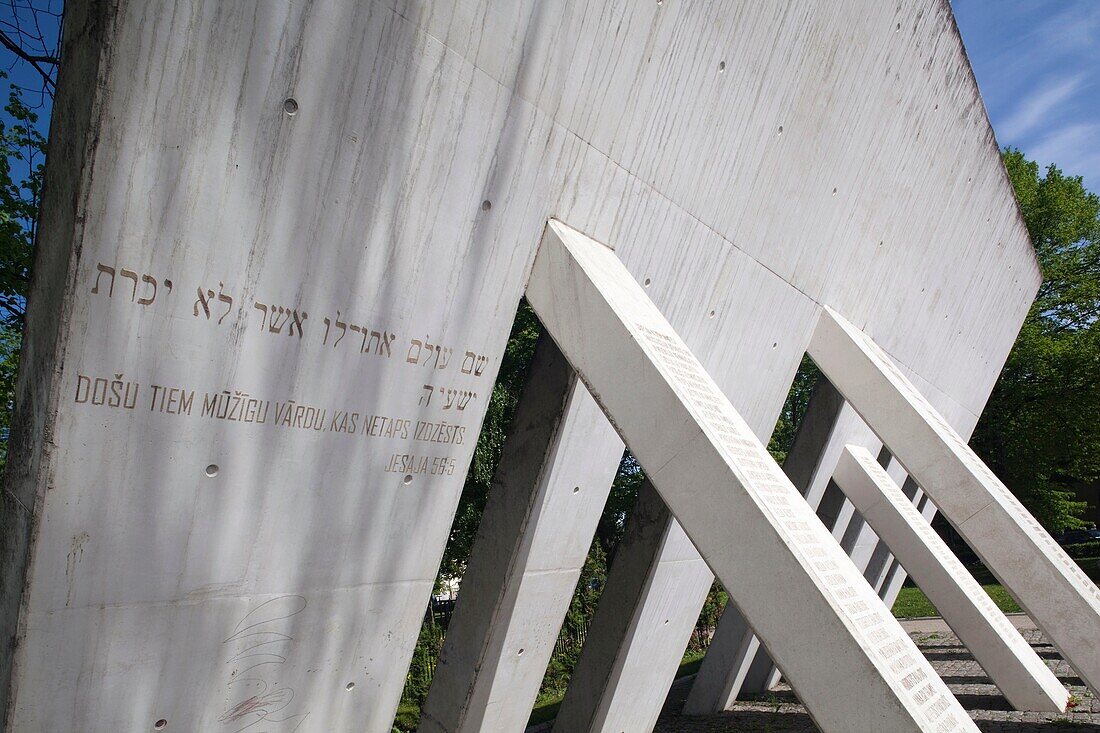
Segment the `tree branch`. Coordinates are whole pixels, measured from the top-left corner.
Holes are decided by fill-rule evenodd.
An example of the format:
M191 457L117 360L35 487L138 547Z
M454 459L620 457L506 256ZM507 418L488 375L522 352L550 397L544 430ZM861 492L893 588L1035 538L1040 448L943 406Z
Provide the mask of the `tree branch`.
M26 51L5 32L0 29L0 43L18 57L28 63L41 75L48 87L55 88L55 83L48 70L42 67L43 63L54 65L59 64L59 58L46 55L32 55Z

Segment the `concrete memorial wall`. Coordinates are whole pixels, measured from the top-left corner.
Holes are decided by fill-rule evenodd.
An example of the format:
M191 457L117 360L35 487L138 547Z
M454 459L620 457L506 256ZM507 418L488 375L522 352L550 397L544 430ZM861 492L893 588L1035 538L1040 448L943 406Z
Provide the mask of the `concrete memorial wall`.
M783 3L589 1L337 2L147 0L113 3L67 2L65 38L3 509L0 714L11 731L269 728L273 730L388 731L512 321L549 219L556 218L609 247L758 439L766 440L825 303L872 336L946 419L961 430L977 417L1039 283L1039 273L946 1ZM550 559L517 552L509 576L516 594L488 650L494 690L464 707L479 721L492 703L503 720L520 720L541 654L511 654L558 625L565 601L532 602L521 579L548 568L564 579L577 570L589 537L547 543L529 538L579 514L558 495L578 485L552 481L534 498L538 522L500 523L502 546L558 552ZM646 644L663 644L659 667L672 664L710 577L663 572L638 598L660 610L633 617L676 621L630 637L628 657L644 660ZM616 718L621 730L641 730L672 671L630 663L607 694L639 717ZM605 482L619 460L619 444L567 440L572 430L606 431L592 411L580 421L564 416L562 466ZM665 542L670 563L700 562L683 543ZM508 675L524 680L524 694L507 695ZM879 700L853 704L872 719Z

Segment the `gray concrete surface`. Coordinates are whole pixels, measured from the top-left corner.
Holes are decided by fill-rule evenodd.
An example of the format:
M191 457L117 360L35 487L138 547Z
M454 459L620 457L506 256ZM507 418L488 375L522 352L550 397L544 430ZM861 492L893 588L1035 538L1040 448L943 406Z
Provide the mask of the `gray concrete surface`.
M1015 712L971 655L940 619L926 619L904 622L914 641L967 710L977 726L984 733L1100 733L1100 700L1093 696L1053 646L1025 617L1015 615L1011 618L1021 626L1021 633L1072 694L1073 707L1064 713ZM818 730L790 688L782 683L773 692L760 695L751 701L737 701L731 711L701 716L682 716L679 711L692 680L685 677L674 684L653 733L810 733ZM853 726L850 733L869 733Z

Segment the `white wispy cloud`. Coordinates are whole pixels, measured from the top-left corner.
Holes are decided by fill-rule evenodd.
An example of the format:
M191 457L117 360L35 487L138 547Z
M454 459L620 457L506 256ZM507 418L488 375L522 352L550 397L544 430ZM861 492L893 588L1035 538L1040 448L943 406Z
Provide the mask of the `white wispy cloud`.
M1054 163L1066 172L1071 174L1082 175L1089 179L1100 179L1100 156L1097 152L1097 142L1100 138L1100 122L1082 122L1068 125L1049 134L1030 146L1026 152L1034 159L1043 165Z
M1037 28L1038 41L1042 44L1056 48L1063 52L1083 51L1095 53L1097 45L1097 36L1100 31L1100 6L1093 0L1083 2L1072 3L1059 13L1050 17Z
M1017 142L1041 124L1048 122L1052 112L1072 97L1079 90L1086 78L1086 74L1079 74L1072 77L1051 83L1044 83L1037 93L1021 98L1011 115L998 125L998 135L1002 142Z

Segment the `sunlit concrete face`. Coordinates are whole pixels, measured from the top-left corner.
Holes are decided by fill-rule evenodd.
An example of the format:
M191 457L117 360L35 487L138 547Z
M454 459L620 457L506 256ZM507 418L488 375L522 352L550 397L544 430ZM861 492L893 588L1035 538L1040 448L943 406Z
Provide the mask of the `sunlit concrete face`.
M705 714L729 709L742 691L757 692L767 691L776 680L777 670L735 604L728 604L724 610L684 705L684 712L691 714ZM858 428L840 394L828 381L819 379L806 406L795 437L783 464L783 470L793 484L807 499L808 504L818 512L826 488L820 478L827 473L828 449L840 436L853 437L852 430ZM834 530L833 523L823 520L827 529Z
M236 2L215 7L163 0L115 5L74 0L66 5L65 42L4 512L2 636L8 641L0 673L7 714L15 730L144 730L164 719L171 730L203 730L277 716L323 730L387 731L510 326L546 222L553 215L609 244L757 434L766 439L812 331L820 303L828 302L868 331L915 376L947 419L979 411L1038 283L1038 274L946 4L929 2L788 7L785 3L485 2L459 3ZM282 661L238 682L242 629L270 633Z
M1064 712L1069 693L932 528L914 505L865 448L847 445L835 469L834 478L862 516L890 548L964 644L1017 710Z

